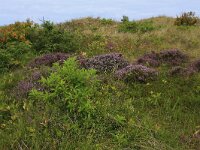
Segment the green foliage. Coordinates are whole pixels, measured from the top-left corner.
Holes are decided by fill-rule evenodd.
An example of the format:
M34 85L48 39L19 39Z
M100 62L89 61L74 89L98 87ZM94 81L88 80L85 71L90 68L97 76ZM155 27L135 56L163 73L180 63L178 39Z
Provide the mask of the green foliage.
M137 24L137 23L133 21L131 22L126 21L122 23L119 27L119 31L122 32L129 32L134 33L138 31Z
M49 21L44 21L42 25L40 26L35 26L34 30L31 30L33 31L29 33L28 37L32 43L33 44L33 48L37 50L36 51L43 53L48 52L75 52L79 47L79 43L75 41L79 40L80 42L80 39L76 39L75 34L60 28L60 27L55 25Z
M91 70L79 69L75 61L75 58L71 58L64 62L63 66L59 66L59 64L55 64L53 68L54 72L47 78L42 78L41 82L45 89L45 91L40 92L42 91L33 90L30 95L31 100L32 99L41 100L48 104L49 104L60 110L64 113L66 113L67 116L74 121L85 121L94 115L93 95L96 92L97 80L95 76L95 70Z
M142 32L142 33L154 30L155 28L152 23L153 22L146 21L142 22L138 22L125 20L126 21L122 20L124 21L120 24L119 29L120 32L128 32L133 33L138 32Z
M128 22L129 22L129 17L127 16L123 16L121 20L123 23Z
M43 53L49 52L56 47L60 50L64 47L63 36L70 37L68 41L75 41L75 45L84 58L85 55L92 57L98 54L106 54L112 52L122 53L132 63L140 56L153 50L157 53L161 50L175 48L183 49L192 58L199 58L200 54L200 46L199 41L200 33L199 26L190 27L184 26L178 28L174 26L174 19L169 17L154 17L146 20L151 20L156 30L151 30L151 32L142 32L143 28L139 30L138 24L148 22L144 20L134 22L138 25L132 25L138 30L133 29L135 34L118 33L117 31L122 24L126 24L130 20L120 23L116 22L108 25L107 19L105 25L98 19L80 19L74 20L66 24L57 25L50 22L39 25L34 24L27 26L27 30L15 29L15 25L8 28L0 27L5 34L8 40L0 33L0 48L0 61L1 69L10 71L0 75L0 149L153 149L157 150L186 149L199 149L200 93L200 74L198 73L190 77L181 77L183 76L170 77L167 70L172 69L167 65L162 65L158 68L159 74L157 80L143 84L137 83L129 84L119 81L114 78L112 73L95 75L95 72L81 69L76 66L73 59L62 66L56 65L49 69L50 76L46 75L41 81L45 90L41 91L33 90L29 98L18 98L14 97L15 89L19 81L27 79L31 73L39 69L18 68L17 65L26 64L27 56L31 52L31 59L35 59L35 55L39 55ZM51 40L55 38L59 40ZM9 68L16 68L15 70Z
M10 69L11 68L22 65L24 57L26 54L30 53L31 49L31 45L27 44L23 42L9 42L8 44L7 42L4 48L5 49L0 49L0 72L3 72Z
M198 17L194 15L196 14L193 12L184 12L179 18L178 15L174 23L174 24L178 26L191 26L196 25L198 21Z
M111 19L110 19L102 18L104 19L100 19L101 24L106 25L111 25L115 22Z

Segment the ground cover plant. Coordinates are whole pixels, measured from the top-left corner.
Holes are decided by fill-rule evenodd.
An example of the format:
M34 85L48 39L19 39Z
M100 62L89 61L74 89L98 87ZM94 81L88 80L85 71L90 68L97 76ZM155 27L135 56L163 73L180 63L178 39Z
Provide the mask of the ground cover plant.
M132 22L125 15L120 22L103 18L87 18L77 19L58 24L47 21L37 24L29 20L0 27L0 149L100 149L173 150L199 150L200 144L200 43L200 27L197 23L193 25L174 25L177 19L163 16Z

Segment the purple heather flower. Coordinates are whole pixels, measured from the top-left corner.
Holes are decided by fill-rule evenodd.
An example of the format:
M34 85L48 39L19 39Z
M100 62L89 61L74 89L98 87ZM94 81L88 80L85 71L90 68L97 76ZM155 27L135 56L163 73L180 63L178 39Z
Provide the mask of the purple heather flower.
M144 82L148 81L149 80L154 80L155 78L158 74L158 73L155 69L149 68L145 66L141 65L130 65L126 67L115 72L115 77L116 75L117 79L121 79L127 82L135 81Z
M107 54L96 56L92 58L86 59L81 61L81 66L87 69L91 68L95 69L99 72L111 72L115 69L120 69L128 65L128 61L125 60L122 56L122 54L118 53L110 53L112 54Z
M44 55L35 59L31 62L29 64L30 68L31 66L32 68L42 66L40 65L52 66L53 63L57 62L62 63L67 59L71 56L70 55L66 53L62 53L58 52L59 53L52 53Z

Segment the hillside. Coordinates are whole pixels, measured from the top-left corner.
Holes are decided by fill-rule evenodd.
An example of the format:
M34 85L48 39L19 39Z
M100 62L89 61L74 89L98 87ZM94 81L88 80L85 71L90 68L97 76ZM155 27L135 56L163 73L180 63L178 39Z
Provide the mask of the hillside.
M0 149L128 149L148 149L166 150L175 149L179 150L186 149L199 150L200 144L200 42L200 25L199 21L193 26L175 25L176 18L162 16L136 21L129 21L125 15L120 23L111 19L93 18L81 18L57 24L45 20L39 25L29 20L0 27L0 102L1 126Z

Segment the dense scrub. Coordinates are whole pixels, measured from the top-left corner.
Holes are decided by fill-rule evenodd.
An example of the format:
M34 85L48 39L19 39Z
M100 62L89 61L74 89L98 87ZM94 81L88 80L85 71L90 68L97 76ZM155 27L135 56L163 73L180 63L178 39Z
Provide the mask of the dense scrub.
M130 21L125 15L120 23L110 19L92 18L85 18L57 24L45 20L41 25L29 21L0 27L0 149L153 149L162 150L178 149L193 149L198 150L200 146L200 118L200 60L200 40L200 28L197 23L196 26L174 25L176 19L165 17L159 17L136 21Z

